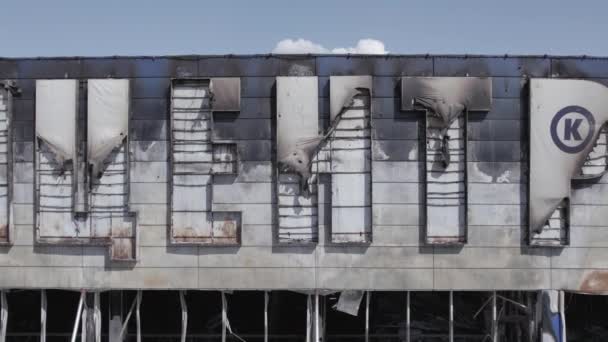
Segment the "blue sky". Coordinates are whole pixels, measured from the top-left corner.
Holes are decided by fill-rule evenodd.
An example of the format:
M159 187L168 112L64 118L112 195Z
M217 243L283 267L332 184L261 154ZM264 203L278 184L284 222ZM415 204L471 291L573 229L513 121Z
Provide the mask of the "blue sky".
M361 38L372 38L382 42L390 53L416 54L427 53L512 54L545 54L608 55L608 1L549 1L541 0L465 1L398 1L360 0L256 1L218 0L214 1L174 0L121 1L49 0L43 1L1 0L0 8L0 57L50 56L143 55L187 54L268 53L283 39L306 39L327 49L354 47Z

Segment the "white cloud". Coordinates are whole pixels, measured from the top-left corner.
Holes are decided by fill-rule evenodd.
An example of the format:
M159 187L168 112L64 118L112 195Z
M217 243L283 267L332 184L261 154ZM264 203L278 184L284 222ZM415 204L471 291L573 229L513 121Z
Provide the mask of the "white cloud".
M326 48L321 45L305 39L285 39L278 42L272 52L279 54L323 54L327 53L344 54L387 54L388 52L385 48L384 43L381 41L373 39L360 39L357 43L355 47L339 47L331 49Z
M273 50L273 53L284 54L318 54L327 53L330 51L321 45L313 42L309 40L301 39L302 38L295 40L289 39L285 39L278 42Z

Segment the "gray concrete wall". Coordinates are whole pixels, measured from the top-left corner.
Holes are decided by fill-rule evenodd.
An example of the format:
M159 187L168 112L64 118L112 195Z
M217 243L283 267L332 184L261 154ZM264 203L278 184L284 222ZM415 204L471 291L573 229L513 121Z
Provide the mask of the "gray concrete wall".
M0 79L14 79L24 92L14 100L13 147L13 245L0 247L0 288L35 288L310 289L314 288L395 290L500 289L608 289L608 196L604 196L606 177L597 184L573 191L570 246L562 248L528 247L525 240L527 204L527 97L524 90L525 77L555 77L590 78L608 84L608 59L525 57L461 57L421 56L357 57L336 56L288 57L191 57L175 58L0 59ZM129 78L132 82L131 161L131 209L138 212L139 260L135 265L109 262L106 246L37 246L34 239L33 177L34 105L34 80L48 78L97 78L101 77ZM280 246L275 243L273 203L273 122L275 114L275 76L317 75L319 79L319 108L323 118L329 115L329 75L373 75L372 171L373 242L368 245L337 246L326 243L327 215L319 214L319 243L311 246ZM168 94L171 77L195 77L230 76L241 77L241 111L235 120L219 123L218 132L237 140L242 165L237 177L227 185L215 185L214 210L242 210L242 235L239 247L172 246L167 239L168 121ZM469 116L468 244L461 247L428 246L423 244L423 167L420 144L424 116L399 110L399 76L491 76L493 80L493 105L489 113Z

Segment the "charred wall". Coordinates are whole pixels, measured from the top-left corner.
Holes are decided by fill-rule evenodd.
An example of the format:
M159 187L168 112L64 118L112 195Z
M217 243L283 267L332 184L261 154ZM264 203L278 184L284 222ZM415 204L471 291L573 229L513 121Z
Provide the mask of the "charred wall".
M182 57L17 59L0 59L0 79L12 79L23 91L13 101L13 205L13 245L0 246L0 288L131 288L274 289L351 288L389 290L420 289L541 289L548 288L592 291L607 290L608 222L604 192L605 177L594 184L573 190L570 245L561 248L527 247L527 232L528 109L526 84L529 77L584 78L608 84L608 59L542 57L422 56L186 56ZM34 198L35 80L40 79L87 79L110 77L131 80L130 157L130 210L137 212L138 262L128 265L109 261L106 247L85 245L40 245L34 239ZM330 115L329 76L366 75L372 76L371 146L372 170L372 242L345 246L328 243L328 213L319 213L318 243L310 245L278 245L276 240L275 185L275 146L276 76L318 76L319 120L325 123ZM214 125L214 135L235 142L240 160L237 175L214 176L214 209L242 212L240 246L173 245L168 237L169 127L169 91L172 78L240 77L241 84L241 111L222 118ZM401 112L399 84L402 76L476 76L492 78L492 108L487 112L470 114L468 124L468 242L460 246L431 246L424 242L424 177L421 150L425 116Z

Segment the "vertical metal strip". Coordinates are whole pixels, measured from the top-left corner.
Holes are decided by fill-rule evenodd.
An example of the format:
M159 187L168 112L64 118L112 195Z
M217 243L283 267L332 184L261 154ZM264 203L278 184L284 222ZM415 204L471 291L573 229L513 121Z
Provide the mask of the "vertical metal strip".
M498 342L498 335L497 314L497 296L496 291L493 291L492 298L492 341L494 342Z
M188 317L188 311L186 302L185 297L185 291L181 290L179 292L181 311L182 325L181 338L181 342L186 342L187 331Z
M40 342L46 342L46 333L47 311L47 301L46 290L41 290L41 326L40 338Z
M6 335L8 319L8 305L6 297L6 291L1 289L0 294L0 342L5 342L6 340Z
M406 342L411 342L410 331L411 326L410 319L410 291L407 291L406 296Z
M80 323L83 306L86 293L84 290L82 290L79 302L77 309L76 316L74 324L71 338L71 342L76 342L76 340L78 329L79 323Z
M94 306L93 310L95 329L95 342L101 342L101 333L102 317L100 309L100 293L101 292L97 291L94 294Z
M142 298L142 291L138 289L136 299L136 326L137 342L141 342L141 322L140 309Z
M307 309L306 314L307 312L306 323L306 342L312 342L311 338L312 330L312 313L311 315L312 307L312 301L311 296L309 293L307 296Z
M454 342L454 327L453 316L454 312L453 303L453 291L450 291L449 294L449 340L450 342Z
M87 342L87 323L89 314L88 306L87 301L86 295L85 293L85 298L82 309L81 318L81 335L80 333L81 339L80 337L81 342Z
M222 342L226 342L226 327L227 313L225 292L223 291L221 292L222 308L222 325L221 340Z
M370 311L369 313L370 307L370 303L371 291L367 291L366 296L366 303L365 322L365 342L369 342L369 317Z
M268 309L269 295L268 291L265 291L264 294L264 342L268 342L269 329L268 320Z
M564 291L560 291L558 292L559 302L559 310L561 325L561 331L562 341L567 341L566 332L566 327L565 306L565 293Z
M315 342L320 342L320 338L319 333L320 332L319 325L319 312L320 314L319 307L319 296L318 292L319 291L315 292Z

